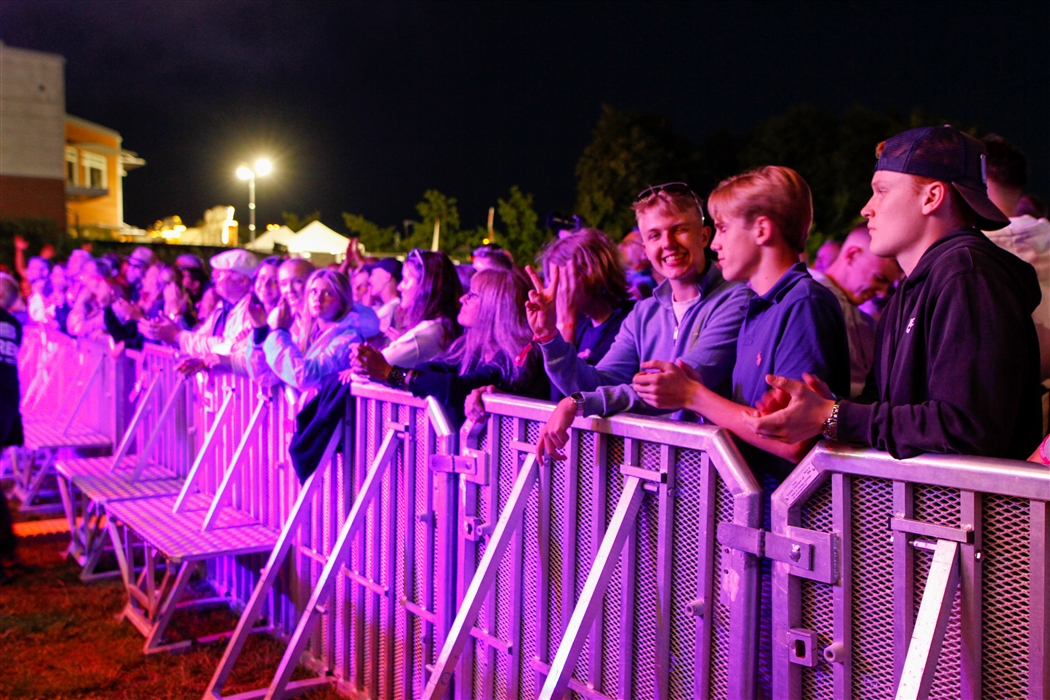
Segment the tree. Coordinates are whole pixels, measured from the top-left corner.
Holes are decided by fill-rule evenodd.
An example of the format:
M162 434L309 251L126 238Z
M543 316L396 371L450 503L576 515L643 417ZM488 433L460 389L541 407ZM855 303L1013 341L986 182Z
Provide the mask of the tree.
M427 250L431 248L435 223L440 220L440 230L439 249L451 255L469 254L471 247L471 232L460 232L460 220L456 199L445 195L437 190L427 190L422 201L415 205L421 220L412 227L412 231L405 243L405 249L422 248Z
M601 229L614 238L618 238L635 227L635 217L630 207L639 192L649 186L672 181L688 181L699 172L699 151L692 141L674 132L669 119L659 115L622 113L603 105L603 112L595 129L593 140L585 149L576 167L577 183L577 211L590 225Z
M285 211L281 215L285 226L295 232L297 232L310 223L314 221L319 221L321 217L321 213L316 211L301 219L295 212Z
M399 252L401 248L401 240L395 226L382 227L370 221L359 215L344 212L342 215L345 225L352 237L356 237L366 253L381 252Z
M510 187L510 194L508 199L497 199L497 213L505 231L500 233L496 241L512 253L516 262L521 266L531 263L548 238L548 232L539 225L539 217L533 206L533 195L529 193L522 193L518 185Z

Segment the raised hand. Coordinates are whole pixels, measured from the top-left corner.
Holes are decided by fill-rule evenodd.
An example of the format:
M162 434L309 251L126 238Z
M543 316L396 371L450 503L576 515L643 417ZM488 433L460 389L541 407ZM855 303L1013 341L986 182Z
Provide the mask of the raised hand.
M253 293L249 299L246 311L249 320L254 328L261 328L267 325L267 315L262 301Z
M526 312L528 323L535 336L545 338L557 333L556 291L558 286L559 272L557 266L551 266L549 284L545 287L534 269L530 266L526 266L525 270L535 288L529 292L529 297L526 303Z
M557 325L563 338L570 343L575 343L576 330L575 325L582 301L583 286L577 278L577 271L574 260L570 259L565 266L551 266L558 270L557 278L556 301Z

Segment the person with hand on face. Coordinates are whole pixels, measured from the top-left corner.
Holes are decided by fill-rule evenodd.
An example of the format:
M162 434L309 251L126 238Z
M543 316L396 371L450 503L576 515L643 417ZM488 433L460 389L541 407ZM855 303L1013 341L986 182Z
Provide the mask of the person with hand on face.
M687 408L746 442L739 447L754 472L782 480L816 440L802 440L787 444L755 435L743 422L741 409L758 405L768 388L766 377L773 372L800 379L807 373L821 378L839 392L849 391L849 359L844 320L838 303L831 291L812 279L799 259L812 221L812 201L809 186L797 172L782 166L768 166L726 179L710 194L709 205L716 231L712 245L726 279L746 282L755 295L749 300L736 342L731 399L714 391L700 374L683 362L650 361L642 364L643 371L635 376L633 385L640 398L664 409Z
M251 297L252 279L259 262L254 255L244 250L234 249L216 255L210 260L218 299L214 309L194 331L181 330L177 325L166 319L153 320L143 331L148 338L179 347L180 351L191 356L178 365L180 370L188 374L206 369L205 359L210 355L228 356L238 342L247 338L252 328L247 313L248 303Z
M870 237L866 225L852 230L840 247L840 255L822 272L815 269L810 270L811 276L830 290L836 296L845 320L849 346L851 375L850 386L850 397L857 397L863 389L874 358L875 320L861 309L861 305L875 297L884 297L903 274L895 259L876 256L870 250Z
M293 314L290 304L282 297L268 319L263 304L256 298L250 299L248 311L254 330L246 348L246 362L250 376L266 386L280 381L299 392L309 392L316 389L326 377L350 367L350 346L378 332L379 321L372 309L353 302L348 279L342 273L327 269L313 271L307 280L304 306L298 333L294 337L291 330Z
M398 291L398 286L402 278L402 264L395 258L384 258L373 264L370 275L369 290L373 303L377 305L376 312L380 320L380 331L385 333L394 320L401 301Z
M624 320L634 306L634 301L630 299L625 272L619 263L617 247L598 229L583 228L569 237L555 239L538 255L548 280L558 280L553 292L555 297L556 326L563 339L574 347L577 357L594 367L606 355L617 336ZM551 400L559 401L566 395L552 386ZM534 276L533 285L542 285L539 279Z
M688 366L697 368L708 387L729 396L736 344L745 307L752 294L744 285L728 282L718 268L706 259L705 250L712 234L705 224L700 200L686 183L669 183L642 191L634 205L642 240L654 271L664 278L652 297L637 303L621 324L620 330L605 356L594 367L578 355L576 349L557 330L556 294L558 283L556 266L546 288L530 268L536 288L528 294L527 317L552 382L567 398L561 400L540 434L536 454L562 459L560 451L568 440L568 429L576 416L607 415L625 411L655 415L669 413L674 409L653 406L640 399L632 386L633 378L646 361L682 359Z
M777 376L767 378L773 387L764 410L745 412L743 419L757 437L792 442L822 434L825 438L886 451L898 459L929 452L1025 460L1041 440L1039 349L1031 314L1040 301L1039 281L1032 266L992 243L978 229L997 230L1010 221L989 199L984 180L984 144L949 126L910 129L879 144L871 198L860 213L867 218L873 254L896 258L906 277L891 298L877 329L874 368L863 393L856 401L841 399L812 376L800 381Z
M414 249L408 255L402 267L402 278L398 287L401 297L397 327L393 325L387 330L388 344L382 351L382 355L390 365L413 368L440 355L462 332L457 320L462 292L455 266L445 253Z
M351 372L340 376L345 383L354 375L409 391L419 397L434 396L450 411L450 416L458 427L465 419L465 402L470 392L481 387L492 386L503 392L535 398L548 398L549 388L539 353L529 342L531 335L525 318L524 305L528 288L521 276L510 271L491 269L479 272L472 278L472 290L462 296L457 321L466 331L436 360L409 368L390 365L380 352L367 345L354 346L351 356Z

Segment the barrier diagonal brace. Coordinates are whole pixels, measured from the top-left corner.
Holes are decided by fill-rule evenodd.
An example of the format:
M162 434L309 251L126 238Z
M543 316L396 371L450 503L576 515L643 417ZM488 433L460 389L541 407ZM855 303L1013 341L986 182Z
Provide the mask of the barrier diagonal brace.
M573 671L594 619L601 607L606 587L619 562L619 556L628 537L631 533L644 495L643 480L636 476L628 476L625 480L624 488L588 575L578 601L559 645L549 673L539 696L543 700L550 700L563 697L568 690Z
M300 490L298 497L276 544L261 574L258 582L241 616L219 664L203 696L205 700L222 697L221 693L247 638L260 614L271 589L279 577L282 566L293 544L300 522L309 511L308 505L316 490L323 480L322 475L323 469L319 468L311 474ZM336 430L330 439L320 465L331 465L337 448L342 438L342 430Z
M897 700L909 700L928 697L934 678L938 659L950 616L959 576L958 555L959 543L947 540L938 540L905 661L896 695Z

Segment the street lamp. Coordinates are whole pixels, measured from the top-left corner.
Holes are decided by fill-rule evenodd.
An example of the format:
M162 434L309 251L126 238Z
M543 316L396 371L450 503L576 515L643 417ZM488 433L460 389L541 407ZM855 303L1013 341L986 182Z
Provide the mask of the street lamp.
M254 169L250 168L245 165L241 165L236 172L238 178L242 180L247 180L249 184L249 229L250 241L254 242L256 229L255 180L257 176L264 176L269 174L272 170L272 163L267 159L260 159L256 161Z

